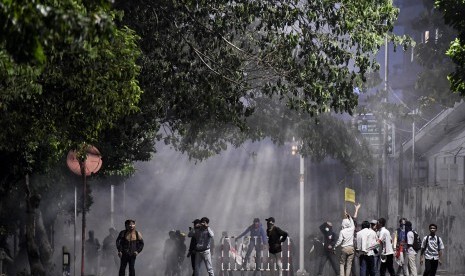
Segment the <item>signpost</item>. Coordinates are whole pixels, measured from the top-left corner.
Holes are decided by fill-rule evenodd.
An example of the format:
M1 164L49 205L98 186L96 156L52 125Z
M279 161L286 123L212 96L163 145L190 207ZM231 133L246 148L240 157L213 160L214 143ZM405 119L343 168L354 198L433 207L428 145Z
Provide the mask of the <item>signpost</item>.
M387 130L386 145L384 145L383 138L384 127L382 127L382 122L379 122L376 118L372 113L368 113L364 114L360 114L357 121L357 127L361 134L366 139L375 155L382 155L384 149L386 149L386 153L389 155L395 155L395 125L387 123Z
M102 164L101 155L97 148L93 146L87 145L85 149L86 156L83 158L79 158L76 151L72 150L68 153L67 160L67 164L70 170L74 173L83 177L83 187L82 214L82 218L81 259L81 276L84 276L85 258L84 260L85 245L85 241L86 217L85 219L86 211L85 212L86 204L86 193L87 181L86 177L97 172L101 168ZM76 234L74 238L76 239ZM76 224L76 217L75 222Z

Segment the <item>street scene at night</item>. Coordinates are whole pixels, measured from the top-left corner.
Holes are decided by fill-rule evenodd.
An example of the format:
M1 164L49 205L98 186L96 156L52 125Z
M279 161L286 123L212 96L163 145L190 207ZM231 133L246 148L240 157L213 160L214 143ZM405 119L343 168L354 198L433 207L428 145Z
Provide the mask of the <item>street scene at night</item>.
M0 276L338 276L404 276L465 275L465 215L465 36L465 1L440 0L326 0L314 1L188 0L16 1L0 0Z

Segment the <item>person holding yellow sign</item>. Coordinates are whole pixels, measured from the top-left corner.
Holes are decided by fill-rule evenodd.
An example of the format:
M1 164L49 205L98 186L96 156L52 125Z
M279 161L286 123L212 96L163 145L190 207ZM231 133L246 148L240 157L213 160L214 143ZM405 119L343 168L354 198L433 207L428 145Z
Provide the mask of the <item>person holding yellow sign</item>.
M355 204L355 210L354 215L352 218L345 209L345 217L342 221L342 229L339 234L339 237L335 245L335 247L341 246L340 265L340 276L349 276L351 272L353 260L355 255L354 240L355 228L354 219L356 219L361 205L360 203Z

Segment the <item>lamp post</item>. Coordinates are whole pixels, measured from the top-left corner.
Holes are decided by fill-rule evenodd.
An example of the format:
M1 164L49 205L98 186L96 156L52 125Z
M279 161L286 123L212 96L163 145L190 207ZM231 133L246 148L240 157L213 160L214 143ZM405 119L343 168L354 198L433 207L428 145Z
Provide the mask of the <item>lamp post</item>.
M299 275L309 275L305 270L304 265L304 180L305 174L304 176L305 171L304 166L304 157L299 153L300 161L299 190L300 188L299 196L300 200L299 201L299 233L299 268L296 274ZM298 153L299 148L295 141L293 137L292 154L295 155Z

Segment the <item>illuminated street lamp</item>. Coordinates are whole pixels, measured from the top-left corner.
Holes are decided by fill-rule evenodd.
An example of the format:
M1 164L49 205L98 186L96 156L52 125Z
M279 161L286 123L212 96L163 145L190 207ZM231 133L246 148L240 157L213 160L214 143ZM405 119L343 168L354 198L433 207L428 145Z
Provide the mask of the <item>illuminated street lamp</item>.
M299 153L300 160L300 175L299 179L300 195L300 216L299 214L300 220L299 224L300 226L299 233L300 231L299 239L299 268L296 275L309 275L305 270L304 265L304 172L305 174L304 167L304 157ZM292 150L292 155L298 154L299 148L293 137L293 143L291 148Z

